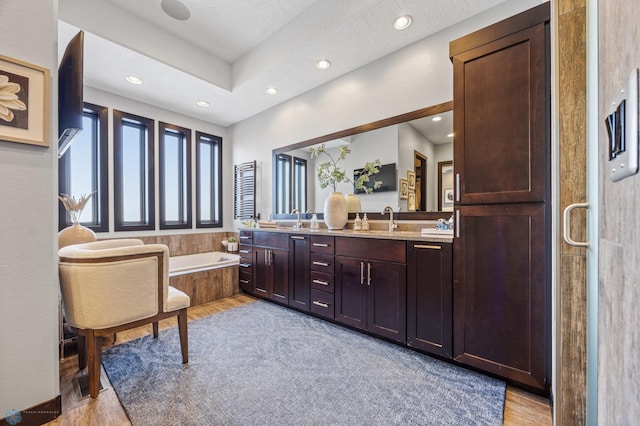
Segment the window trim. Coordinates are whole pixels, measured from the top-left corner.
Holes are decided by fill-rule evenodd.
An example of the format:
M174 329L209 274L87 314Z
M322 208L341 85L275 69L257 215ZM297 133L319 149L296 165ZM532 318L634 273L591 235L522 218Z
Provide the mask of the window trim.
M98 199L98 213L100 220L98 224L89 224L80 222L86 227L96 232L109 232L109 198L108 135L108 107L85 102L83 105L83 119L84 117L84 110L88 110L97 115L98 119L98 147L97 176L99 180L98 191L94 196ZM68 173L70 166L70 155L64 155L59 159L58 166L58 193L68 193L70 175ZM59 231L70 225L67 221L67 213L62 203L59 203L58 218L58 225Z
M160 229L190 229L192 226L192 215L191 194L192 190L191 177L192 165L191 130L183 127L163 122L159 122L159 198L160 220ZM185 204L185 213L184 222L172 223L166 223L166 211L165 207L166 199L165 174L164 162L165 158L165 147L164 142L167 129L178 134L182 135L182 140L186 148L186 157L180 167L186 166L186 170L181 170L184 178L186 178L186 186L184 194L180 194Z
M155 230L155 166L154 137L154 121L155 120L113 109L113 116L114 170L114 231L120 231ZM124 224L122 212L123 205L122 194L122 169L123 165L122 152L122 125L125 120L136 122L147 127L147 150L148 154L145 181L146 184L142 187L143 195L142 202L145 196L148 197L148 216L149 220L147 224Z
M215 228L223 226L223 198L222 194L223 190L223 160L223 145L222 137L217 136L198 131L196 131L196 136L195 140L196 146L195 164L196 168L196 228ZM217 171L217 179L219 184L217 189L218 197L211 197L212 209L217 209L219 220L210 222L203 222L200 214L202 201L200 195L201 185L200 180L201 169L200 165L201 149L201 143L217 144L219 153L217 164L213 164L212 158L212 166L216 167ZM203 141L202 138L210 139L212 141Z

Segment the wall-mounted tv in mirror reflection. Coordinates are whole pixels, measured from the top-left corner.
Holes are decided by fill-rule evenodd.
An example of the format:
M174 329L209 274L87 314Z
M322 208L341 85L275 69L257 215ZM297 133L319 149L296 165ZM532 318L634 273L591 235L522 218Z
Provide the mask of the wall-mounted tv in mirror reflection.
M389 163L391 164L386 164L379 167L379 172L371 176L369 181L365 183L365 188L371 188L373 193L397 191L397 182L396 163ZM360 174L365 169L355 169L353 181L355 182ZM382 185L376 189L374 189L375 181L381 181ZM365 191L357 190L354 186L354 193L362 194Z
M59 66L58 79L58 117L59 121L58 126L59 133L58 154L60 158L71 145L83 127L83 58L84 32L80 31L69 43Z

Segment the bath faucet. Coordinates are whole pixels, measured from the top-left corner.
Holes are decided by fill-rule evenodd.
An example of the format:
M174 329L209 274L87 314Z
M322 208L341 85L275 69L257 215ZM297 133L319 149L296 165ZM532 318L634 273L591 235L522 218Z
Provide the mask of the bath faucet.
M294 208L290 214L297 213L297 216L296 229L299 229L303 227L303 224L301 220L300 214L300 210L296 208Z
M393 211L392 207L388 206L384 207L381 213L383 215L388 211L390 215L389 219L388 228L389 233L393 231L397 228L397 224L394 222L393 217Z

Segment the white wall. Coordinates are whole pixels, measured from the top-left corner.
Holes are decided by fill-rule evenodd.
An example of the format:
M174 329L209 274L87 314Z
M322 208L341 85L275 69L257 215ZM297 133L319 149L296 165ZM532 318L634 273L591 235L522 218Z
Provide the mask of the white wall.
M407 178L407 171L415 169L414 158L415 160L414 151L421 153L427 157L427 171L426 176L427 194L427 211L433 211L437 209L434 206L435 194L437 186L436 174L434 171L433 163L435 155L435 148L433 143L425 137L409 124L403 123L399 125L399 156L400 160L398 169L399 177ZM409 200L399 200L401 211L408 211L407 204ZM419 203L416 197L416 205Z
M58 352L58 282L56 248L57 244L57 201L55 197L57 185L57 166L56 149L0 141L0 197L2 207L0 211L0 285L3 295L3 305L0 314L0 417L4 417L9 409L22 410L55 398L59 393ZM1 54L51 69L51 105L57 105L57 68L56 55L57 25L57 0L2 0L0 4L0 42ZM57 107L51 107L50 144L57 147Z
M271 153L273 149L389 117L452 100L453 94L452 67L449 57L449 42L462 36L537 5L541 1L527 0L513 1L502 3L497 7L380 59L271 109L232 126L232 136L234 147L233 158L234 164L257 159L259 165L261 182L257 196L257 209L264 214L272 210L271 185Z
M85 85L84 101L109 108L108 138L109 142L110 179L109 186L110 230L114 229L113 162L113 123L112 114L114 109L141 116L155 120L155 142L156 162L155 172L156 194L158 194L159 181L158 138L158 123L163 122L191 129L192 133L192 155L195 155L195 130L222 137L223 173L223 227L194 230L182 229L178 230L134 231L99 233L98 238L128 237L163 234L181 234L193 232L211 232L233 230L233 178L232 145L227 135L227 129L216 125L147 104L96 89ZM192 209L195 213L195 167L192 171ZM156 227L159 227L159 197L155 196ZM192 226L195 227L195 219Z

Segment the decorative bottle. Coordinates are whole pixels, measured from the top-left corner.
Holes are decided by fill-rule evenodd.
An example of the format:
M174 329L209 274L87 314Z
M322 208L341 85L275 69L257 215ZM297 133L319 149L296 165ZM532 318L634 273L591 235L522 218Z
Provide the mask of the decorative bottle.
M359 215L359 213L356 213L356 217L354 221L354 225L353 229L356 230L361 230L362 228L362 221Z
M369 221L368 223L368 218L366 213L365 212L362 220L361 227L363 231L368 231L370 228Z

